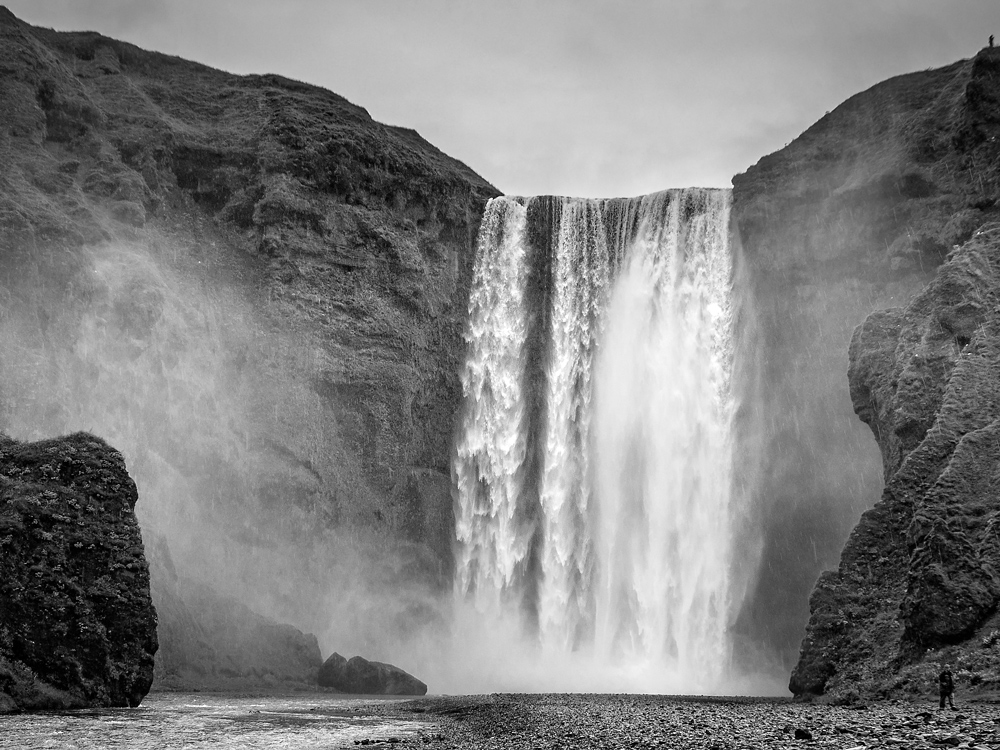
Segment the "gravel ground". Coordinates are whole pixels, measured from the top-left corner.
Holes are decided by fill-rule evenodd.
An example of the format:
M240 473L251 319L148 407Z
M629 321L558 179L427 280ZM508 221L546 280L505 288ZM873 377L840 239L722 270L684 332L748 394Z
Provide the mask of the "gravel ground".
M859 708L847 708L770 699L561 694L557 695L503 695L431 698L393 706L399 717L421 715L426 728L414 735L399 738L374 735L355 744L421 746L433 750L449 748L540 748L700 748L726 750L821 747L826 748L986 748L1000 750L1000 704L959 701L957 710L938 711L935 698L922 703L886 702Z

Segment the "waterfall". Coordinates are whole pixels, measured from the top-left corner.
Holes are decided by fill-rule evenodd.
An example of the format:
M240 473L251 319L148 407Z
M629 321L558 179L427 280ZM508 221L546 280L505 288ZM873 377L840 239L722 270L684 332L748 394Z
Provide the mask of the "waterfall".
M732 488L732 398L730 384L733 355L732 265L728 237L730 191L691 189L663 192L635 199L495 198L488 204L480 233L469 308L468 355L462 377L464 408L454 461L456 533L456 595L483 611L516 613L524 637L546 653L595 665L644 666L667 676L674 689L710 690L723 679L728 665L735 505Z
M458 544L457 585L459 591L477 598L482 607L497 602L512 587L523 570L530 535L519 502L527 442L525 424L526 410L523 372L528 313L525 302L526 265L523 238L526 214L524 207L512 200L492 200L481 224L477 259L469 307L469 347L462 383L466 409L455 465L457 491L461 501L456 507L456 536Z

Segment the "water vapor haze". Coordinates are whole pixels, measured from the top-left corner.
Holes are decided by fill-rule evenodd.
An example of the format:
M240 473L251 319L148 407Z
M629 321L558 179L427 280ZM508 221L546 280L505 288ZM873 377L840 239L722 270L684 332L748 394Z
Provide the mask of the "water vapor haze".
M112 242L67 253L58 250L21 256L5 269L5 297L0 305L0 343L8 353L0 365L3 428L18 439L34 439L81 430L97 433L122 452L139 489L138 515L152 563L155 591L167 553L180 578L205 583L263 614L319 635L324 654L335 649L400 661L401 644L435 617L424 551L376 532L364 516L378 511L379 502L366 487L359 468L339 443L337 420L308 380L322 354L303 333L275 328L251 286L226 281L226 272L202 257L201 249L154 242Z

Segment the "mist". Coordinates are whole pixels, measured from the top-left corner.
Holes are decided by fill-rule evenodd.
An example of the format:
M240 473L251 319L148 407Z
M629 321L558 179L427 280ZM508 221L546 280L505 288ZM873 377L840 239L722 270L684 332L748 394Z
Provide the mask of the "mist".
M391 662L424 678L433 692L550 691L783 694L788 666L774 644L796 650L800 623L793 616L808 604L784 601L781 592L812 586L795 578L811 569L796 562L806 534L816 539L813 565L830 564L842 519L814 518L820 510L761 492L763 452L780 443L765 412L759 324L736 235L732 234L732 302L707 301L700 315L731 316L733 348L706 373L696 356L687 370L638 341L644 313L627 292L645 289L650 273L626 273L608 293L612 314L604 355L596 365L597 411L594 440L604 454L596 465L599 481L614 484L624 439L614 436L634 422L647 437L683 406L668 400L654 413L635 407L625 391L665 380L691 390L730 388L719 380L731 369L732 465L719 465L718 442L693 414L690 434L656 450L675 453L703 434L707 452L675 477L648 476L655 486L623 488L626 495L661 495L676 482L697 486L715 501L722 483L732 486L726 546L714 559L717 590L704 588L706 570L652 575L677 575L678 592L691 582L694 596L728 597L728 615L697 626L716 633L704 647L724 652L711 666L685 652L683 668L668 668L670 646L655 659L627 658L616 648L558 648L559 621L546 637L525 626L523 613L490 599L481 583L473 601L462 595L462 564L455 597L451 576L429 550L384 519L394 511L370 485L341 427L334 396L317 392L316 372L331 365L328 353L310 330L276 322L275 305L252 259L206 238L147 233L64 252L56 244L14 252L4 269L0 340L11 354L0 365L3 428L17 439L29 440L86 429L121 450L139 489L138 515L151 565L154 592L164 585L164 567L171 563L186 586L201 582L273 619L317 635L324 657L333 651ZM859 449L851 436L835 435L825 463L821 481L859 481L840 443ZM765 618L773 637L762 638L753 618ZM660 337L688 335L663 328ZM674 605L660 617L677 617Z
M626 391L668 381L687 390L708 388L698 403L709 404L715 391L731 389L732 438L703 432L713 419L691 415L691 433L655 450L673 454L705 436L704 454L675 477L648 476L653 485L623 487L624 494L660 496L679 481L714 501L732 492L731 508L716 508L705 520L727 513L731 526L713 562L718 590L705 587L706 570L646 571L655 577L675 576L679 599L660 618L678 618L674 638L684 632L681 611L699 596L727 597L728 616L700 623L674 665L668 643L652 646L658 657L627 656L619 646L561 648L560 640L525 627L523 613L483 594L473 599L451 593L451 572L432 574L438 564L428 550L375 516L392 510L371 486L344 439L330 396L317 393L314 375L329 357L308 331L277 323L252 261L206 239L202 244L150 235L130 241L111 241L70 251L25 249L4 270L0 340L12 354L1 363L3 425L14 438L29 440L86 429L121 450L140 491L136 509L151 564L154 594L171 563L186 586L201 582L275 620L317 634L324 657L333 651L395 663L425 679L433 692L558 691L785 695L786 666L771 646L745 625L747 616L781 595L775 578L794 586L795 561L774 569L774 545L784 537L811 533L828 544L831 522L813 523L791 512L785 498L760 495L762 451L776 443L762 406L761 336L737 241L732 250L732 302L707 300L702 316L724 316L735 332L731 351L717 349L710 373L695 353L688 369L663 356L663 343L640 342L645 311L632 299L649 285L650 273L626 273L608 293L611 317L602 356L596 364L598 481L613 485L627 439L614 436L634 422L648 439L665 420L689 407L668 400L655 412L635 411ZM689 335L654 317L646 322L661 337ZM717 452L727 439L734 441L731 474ZM773 627L786 625L778 613L789 604L778 600ZM715 661L696 656L701 647L717 654ZM827 469L851 477L849 464ZM601 524L606 530L616 525L612 513ZM795 647L793 630L779 641ZM796 555L800 540L785 545Z
M496 198L486 207L471 298L464 403L455 461L457 527L455 649L466 650L467 633L485 634L490 646L471 649L481 673L463 678L487 689L782 694L785 675L773 652L735 628L748 596L753 595L769 518L758 497L767 425L756 400L762 386L759 327L738 244L730 248L730 193L687 188L630 199Z
M154 594L164 585L164 566L173 566L184 585L203 583L267 616L318 635L324 656L334 649L407 664L405 644L421 628L438 620L439 598L428 575L427 552L384 531L370 518L383 502L366 485L360 468L344 448L329 400L318 395L309 378L323 354L309 334L277 327L252 280L252 264L217 247L167 241L155 235L134 241L112 241L65 253L56 246L14 253L4 269L0 340L8 353L0 365L3 429L17 439L30 440L83 430L100 436L122 452L140 493L136 509L151 566Z

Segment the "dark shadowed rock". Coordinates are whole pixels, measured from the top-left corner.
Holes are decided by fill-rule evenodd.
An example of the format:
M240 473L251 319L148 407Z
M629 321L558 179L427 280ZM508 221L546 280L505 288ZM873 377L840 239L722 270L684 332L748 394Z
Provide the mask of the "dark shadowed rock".
M90 706L137 706L152 683L154 655L157 649L156 616L150 597L148 569L134 509L138 494L120 453L90 434L78 433L66 437L24 444L0 436L0 712L15 710L63 709Z
M318 682L321 686L330 687L345 693L375 695L424 695L427 691L427 685L406 672L390 664L369 661L359 656L348 659L334 652L324 663L319 671Z

